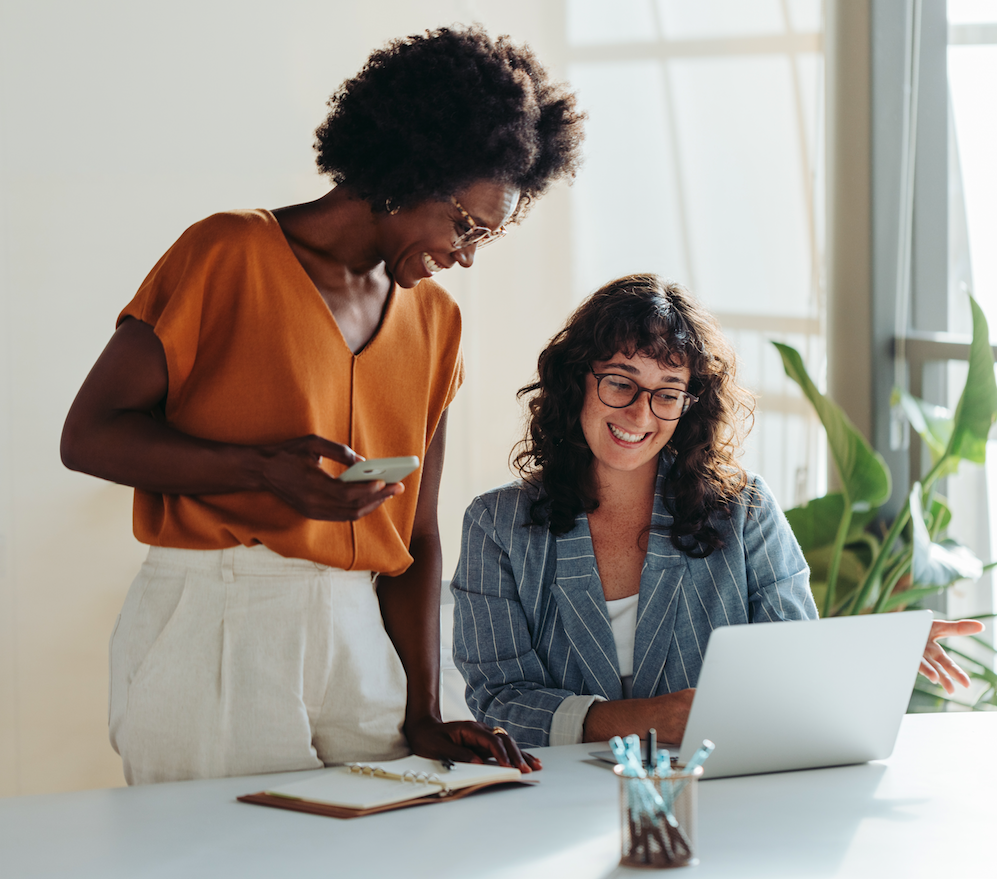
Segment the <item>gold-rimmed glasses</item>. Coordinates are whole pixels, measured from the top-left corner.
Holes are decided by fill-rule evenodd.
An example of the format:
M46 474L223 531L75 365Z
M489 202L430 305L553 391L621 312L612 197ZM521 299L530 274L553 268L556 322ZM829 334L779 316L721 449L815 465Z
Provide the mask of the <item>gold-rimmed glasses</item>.
M460 212L469 228L457 236L452 245L454 250L459 250L474 245L483 247L505 236L507 231L504 225L494 230L478 224L474 219L458 201L455 197L451 196L451 202Z

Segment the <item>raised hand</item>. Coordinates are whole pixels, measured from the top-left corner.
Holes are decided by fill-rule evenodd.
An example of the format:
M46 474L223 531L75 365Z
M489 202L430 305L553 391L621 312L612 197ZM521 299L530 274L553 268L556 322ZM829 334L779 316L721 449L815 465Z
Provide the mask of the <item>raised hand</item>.
M935 620L932 624L928 639L920 665L919 671L930 681L940 685L951 695L955 693L955 683L967 688L971 682L968 676L937 642L940 638L971 635L983 631L984 627L980 620L963 620L953 621Z

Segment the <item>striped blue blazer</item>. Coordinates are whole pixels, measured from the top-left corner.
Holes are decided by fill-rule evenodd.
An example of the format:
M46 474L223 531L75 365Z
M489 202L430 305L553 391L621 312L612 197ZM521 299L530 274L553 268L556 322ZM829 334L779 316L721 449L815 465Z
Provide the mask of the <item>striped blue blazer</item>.
M585 513L579 515L571 532L556 537L544 526L524 526L537 490L518 481L490 491L476 498L465 512L460 562L451 584L454 597L454 662L465 678L467 704L477 718L488 725L501 725L523 745L547 746L553 713L569 695L596 695L612 701L623 697L617 653ZM754 622L817 618L817 611L809 587L809 571L795 537L763 479L749 473L749 483L730 518L716 523L725 546L704 559L691 558L673 547L666 531L651 532L640 583L633 662L632 697L648 697L696 686L708 637L715 627ZM670 459L661 457L653 511L653 524L667 528L672 520L663 503L664 479Z

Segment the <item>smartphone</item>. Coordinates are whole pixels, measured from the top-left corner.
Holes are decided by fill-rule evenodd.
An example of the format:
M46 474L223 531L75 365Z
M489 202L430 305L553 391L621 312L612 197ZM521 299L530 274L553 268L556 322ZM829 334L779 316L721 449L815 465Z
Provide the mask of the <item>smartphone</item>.
M387 483L397 483L416 469L420 464L418 456L404 456L399 457L372 459L356 463L339 476L340 480L348 482L365 482L381 480Z

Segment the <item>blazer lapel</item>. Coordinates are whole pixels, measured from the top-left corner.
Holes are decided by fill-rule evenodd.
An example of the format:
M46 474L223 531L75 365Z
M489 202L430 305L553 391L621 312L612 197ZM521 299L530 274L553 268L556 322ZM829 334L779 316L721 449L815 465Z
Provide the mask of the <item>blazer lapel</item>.
M569 532L557 537L557 574L551 590L557 604L565 633L576 655L576 661L591 693L610 700L621 699L623 695L615 644L608 616L603 589L598 573L587 517L584 513L576 518L575 527Z
M646 698L657 694L659 683L672 649L677 610L682 599L683 580L688 576L688 557L672 545L669 532L673 520L664 505L664 478L672 462L663 454L659 466L653 513L654 530L649 534L647 552L641 578L635 637L632 694L634 698Z

